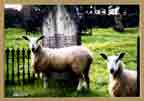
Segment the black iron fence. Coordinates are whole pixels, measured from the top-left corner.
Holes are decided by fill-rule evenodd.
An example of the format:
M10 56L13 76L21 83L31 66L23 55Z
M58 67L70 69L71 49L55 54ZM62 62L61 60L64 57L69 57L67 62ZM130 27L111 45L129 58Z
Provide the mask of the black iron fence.
M24 84L28 82L28 83L32 82L30 83L34 82L35 78L36 80L34 73L33 74L32 69L30 64L31 60L30 62L31 56L30 58L31 53L30 49L12 49L14 48L10 49L8 47L5 51L6 58L5 59L5 83L8 84Z

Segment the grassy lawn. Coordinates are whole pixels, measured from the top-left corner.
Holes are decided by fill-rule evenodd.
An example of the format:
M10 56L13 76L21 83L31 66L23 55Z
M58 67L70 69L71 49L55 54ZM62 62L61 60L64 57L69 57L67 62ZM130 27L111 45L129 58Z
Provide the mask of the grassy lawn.
M29 96L34 97L34 96L38 97L42 96L60 97L73 96L73 97L78 96L96 96L105 97L109 96L108 89L108 73L107 69L106 64L99 54L103 52L109 55L113 55L118 54L121 52L126 52L126 54L123 60L126 65L126 68L136 70L137 62L137 58L136 60L137 54L137 38L138 32L139 34L138 28L127 28L125 32L121 33L117 32L110 28L106 29L98 28L96 29L92 29L92 36L83 36L82 39L82 44L91 50L91 51L93 55L93 63L92 63L89 76L90 76L90 91L88 92L83 92L85 91L77 92L73 90L75 89L70 88L66 88L62 86L64 84L60 84L63 82L56 82L53 80L51 80L50 84L55 86L54 87L50 87L46 89L42 88L42 84L38 85L38 82L35 82L35 84L29 84L21 86L6 86L6 96L11 97L15 94L17 94L17 93L21 96ZM14 49L21 48L28 48L27 42L23 40L21 36L25 34L24 30L21 29L9 28L5 30L5 47L8 48L16 48ZM32 34L37 36L40 34Z

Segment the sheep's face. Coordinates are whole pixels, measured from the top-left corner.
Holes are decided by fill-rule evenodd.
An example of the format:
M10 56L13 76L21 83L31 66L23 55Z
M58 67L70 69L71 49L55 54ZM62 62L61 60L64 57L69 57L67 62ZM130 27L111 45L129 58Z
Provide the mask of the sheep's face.
M99 54L107 61L107 66L110 73L115 76L117 72L122 68L120 68L121 66L121 60L123 57L125 53L122 53L118 56L108 56L102 53L103 54Z
M38 48L38 45L36 41L37 41L37 38L30 38L29 46L30 50L31 48L33 52L35 50Z
M38 44L39 40L40 40L44 38L44 36L39 37L41 38L32 37L30 38L26 36L23 36L23 38L29 42L29 48L33 51L31 52L36 52L38 50L40 46L39 42Z

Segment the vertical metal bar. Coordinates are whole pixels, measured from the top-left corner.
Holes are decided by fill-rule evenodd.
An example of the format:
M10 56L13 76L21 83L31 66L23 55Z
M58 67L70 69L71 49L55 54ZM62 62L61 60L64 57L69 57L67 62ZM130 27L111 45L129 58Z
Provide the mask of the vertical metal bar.
M20 62L20 49L18 48L16 52L17 52L17 72L18 84L20 84L20 66L19 68Z
M25 49L23 47L22 51L22 55L23 67L23 78L22 76L23 80L23 85L25 82Z
M30 49L27 50L27 54L28 58L27 56L28 60L28 80L30 83L30 51L31 53Z
M7 48L5 52L6 52L6 84L10 83L9 82L9 54L10 50Z
M32 73L33 79L33 84L35 81L35 75L36 74Z
M11 53L12 59L12 84L14 84L14 73L15 75L14 70L14 63L15 63L14 59L15 55L14 57L15 53L15 50L13 48L11 52L12 54Z

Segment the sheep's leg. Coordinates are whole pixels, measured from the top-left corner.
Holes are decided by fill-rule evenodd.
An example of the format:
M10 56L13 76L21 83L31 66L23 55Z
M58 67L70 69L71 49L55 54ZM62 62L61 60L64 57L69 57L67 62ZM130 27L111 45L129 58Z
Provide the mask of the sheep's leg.
M46 88L48 87L48 77L45 75L43 75L43 81L44 79L43 85L44 83L43 87Z
M85 75L85 80L87 84L87 89L89 89L89 82L90 84L89 76L87 75Z
M84 75L85 80L87 84L87 89L91 88L90 87L90 83L89 74L90 66L92 62L92 59L90 57L89 59L85 69L83 73Z
M80 91L81 89L82 82L80 78L79 80L77 88L77 91Z
M89 79L88 72L90 70L88 70L84 72L83 77L83 78L86 83L86 87L85 88L89 89L89 85L90 81Z
M85 78L83 72L82 74L79 66L81 65L76 63L80 63L81 62L77 62L73 64L72 66L72 70L78 77L79 75L79 80L77 88L78 91L80 91L82 87L86 88Z
M78 87L77 85L77 89L79 92L82 88L82 87L86 88L86 83L85 82L84 75L81 75L80 79L79 80Z

